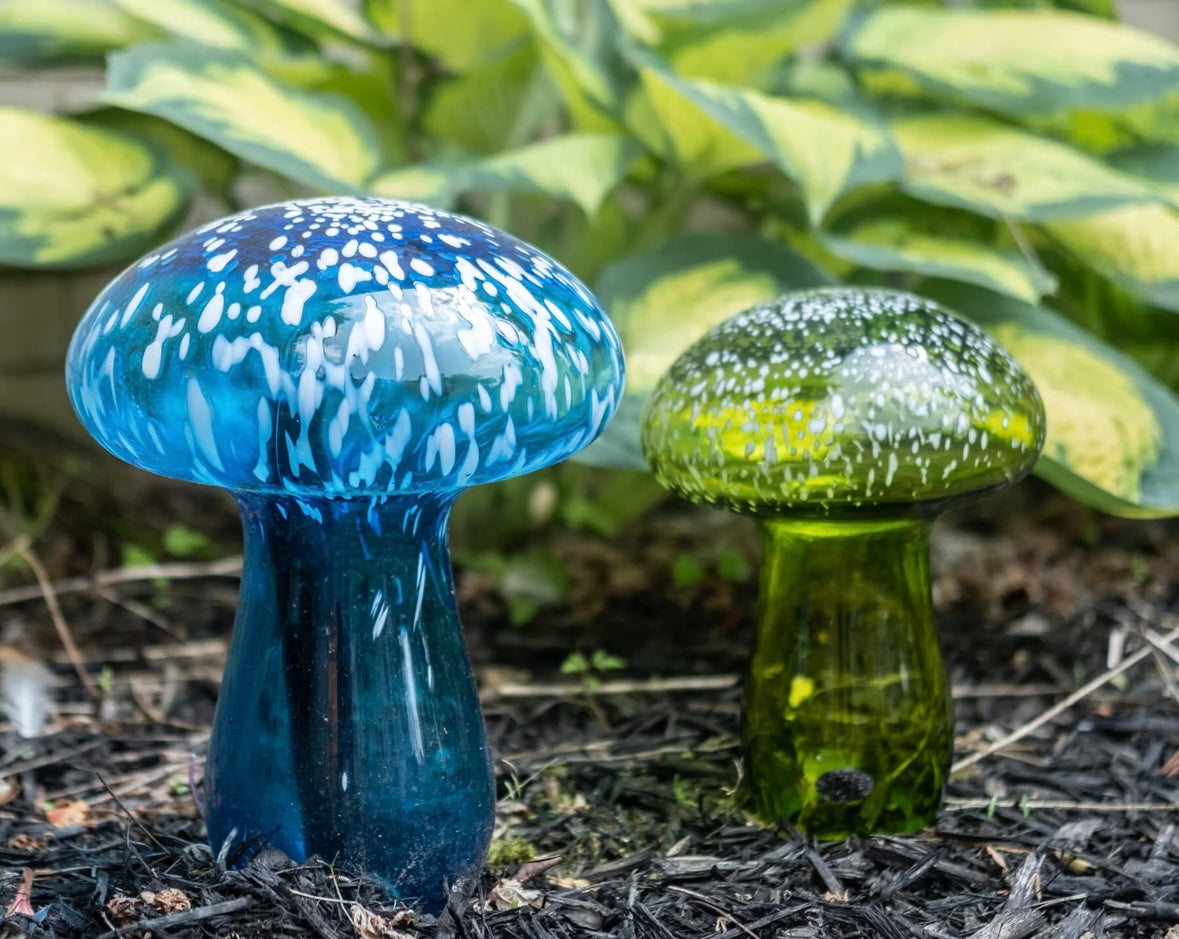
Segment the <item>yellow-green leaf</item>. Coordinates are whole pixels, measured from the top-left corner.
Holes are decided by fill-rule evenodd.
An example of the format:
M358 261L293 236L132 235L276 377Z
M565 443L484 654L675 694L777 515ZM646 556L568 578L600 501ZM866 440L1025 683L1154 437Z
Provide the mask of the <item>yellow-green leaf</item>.
M1116 22L1061 10L977 10L958 8L919 8L902 4L881 4L851 26L843 38L844 54L865 66L896 70L930 92L949 100L965 100L1000 112L1030 114L1076 107L1111 108L1160 97L1179 88L1179 46L1153 35Z
M1015 357L1033 378L1042 396L1047 417L1047 441L1035 472L1067 493L1099 509L1128 517L1148 517L1179 514L1179 400L1138 364L1049 309L1031 305L975 287L943 284L927 290L933 297L977 321Z
M626 117L627 126L650 150L678 166L691 178L701 180L738 168L765 162L765 154L722 124L702 116L695 104L666 82L655 69L640 68L640 86L632 94L628 102Z
M376 168L381 144L364 114L348 99L335 95L304 92L277 82L243 55L184 44L150 44L112 55L108 67L108 92L103 96L106 103L159 116L212 141L237 156L311 186L327 189L356 188L366 183Z
M813 263L781 245L757 238L699 234L680 235L653 252L626 257L605 269L594 289L619 330L627 360L627 387L617 415L600 439L578 457L587 463L622 468L645 467L639 444L639 414L650 389L675 358L704 332L735 313L789 290L824 285L831 279Z
M588 215L595 214L606 196L622 179L639 154L638 143L619 135L599 134L569 134L547 139L493 156L469 162L399 168L380 175L370 185L377 195L421 199L435 204L451 201L455 194L465 191L532 193L575 202Z
M364 0L363 8L369 19L386 34L408 42L445 65L448 70L461 74L498 59L527 37L528 27L526 19L509 0L429 0Z
M239 169L238 159L213 143L161 118L113 107L91 110L78 119L84 124L112 130L144 141L166 154L172 163L192 173L203 191L229 200L231 187Z
M772 76L775 67L803 47L828 41L838 30L852 6L853 0L806 0L802 3L766 5L749 16L732 15L722 27L710 22L694 22L687 28L669 30L659 50L672 64L676 73L684 77L705 79L721 83L751 87L764 87Z
M23 266L80 266L124 259L138 254L160 240L185 214L193 185L192 178L168 165L156 152L135 139L116 132L16 108L0 107L0 139L20 142L9 148L0 164L0 263Z
M1110 162L1117 167L1142 179L1173 207L1179 209L1179 145L1135 148L1110 155Z
M1179 312L1179 209L1160 205L1131 205L1085 216L1045 224L1044 228L1052 237L1087 265L1132 294L1152 304Z
M347 0L250 0L254 6L272 18L288 24L315 38L320 38L324 32L360 43L381 46L388 45L388 38L379 31Z
M266 53L282 53L288 51L290 43L271 23L252 11L227 0L112 0L121 10L181 39L220 48Z
M970 209L984 214L1034 220L1084 214L1104 207L1159 200L1149 185L1064 144L979 116L937 113L901 118L892 123L893 135L905 158L905 172L901 187L917 198L940 204Z
M5 0L0 6L0 64L20 66L45 65L74 60L98 59L108 51L159 38L163 34L151 25L125 13L104 0Z
M573 201L588 215L595 214L603 200L623 178L640 153L637 142L619 135L605 134L568 134L547 139L479 161L469 171L466 188L494 191L530 192Z
M427 132L435 139L478 153L498 152L514 143L513 137L519 132L519 116L526 103L535 100L536 95L549 90L537 85L548 85L548 74L539 67L534 49L526 43L515 51L483 65L471 72L440 82L432 92L422 118Z
M816 225L839 194L861 185L895 178L902 168L899 155L887 131L870 114L847 107L840 108L812 99L770 96L752 90L683 79L647 60L646 66L652 80L661 82L693 105L700 112L755 148L797 183L803 195L811 221ZM685 129L682 124L665 128L670 135ZM699 132L689 127L688 133L695 135Z
M835 254L864 267L891 272L914 272L924 275L974 283L1032 303L1055 288L1053 277L1018 254L965 238L931 234L915 228L913 220L901 218L879 218L838 232L822 233L822 243Z
M436 207L450 208L462 186L464 167L440 165L412 164L383 172L373 179L367 189L375 195L409 201L426 203Z
M605 61L617 37L610 36L610 48L596 54L588 49L582 33L600 33L618 25L608 5L601 3L587 5L584 9L594 16L598 25L598 30L578 29L576 25L556 16L554 0L509 0L526 18L542 60L553 76L563 96L574 130L590 132L614 130L616 123L616 102L621 98L621 89L615 86L615 76L610 73Z

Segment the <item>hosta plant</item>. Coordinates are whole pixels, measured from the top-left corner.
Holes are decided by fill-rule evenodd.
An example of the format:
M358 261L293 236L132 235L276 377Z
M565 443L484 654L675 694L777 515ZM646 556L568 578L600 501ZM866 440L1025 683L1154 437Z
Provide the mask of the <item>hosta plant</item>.
M0 108L0 138L12 142L0 167L0 264L66 267L129 259L175 230L199 190L236 207L246 180L265 175L276 193L361 192L416 199L480 216L545 248L595 285L623 334L632 378L618 420L587 456L603 465L641 466L637 416L647 392L674 358L714 323L784 290L842 282L903 286L971 317L1007 347L1034 378L1048 411L1048 439L1036 472L1068 492L1104 510L1137 516L1179 513L1179 219L1179 46L1117 21L1112 0L912 0L363 0L10 0L0 8L0 64L36 69L77 62L105 63L105 87L85 110L63 116Z

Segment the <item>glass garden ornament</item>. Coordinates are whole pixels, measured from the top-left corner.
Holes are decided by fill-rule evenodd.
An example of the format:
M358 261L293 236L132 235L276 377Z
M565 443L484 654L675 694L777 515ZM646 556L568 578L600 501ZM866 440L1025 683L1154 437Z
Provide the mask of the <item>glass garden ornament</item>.
M755 812L768 822L789 821L818 837L838 839L854 833L911 831L930 823L938 808L952 752L952 710L931 613L929 574L929 529L936 513L1005 486L1030 471L1044 442L1045 420L1039 393L1019 365L977 327L914 295L881 289L830 288L792 294L747 310L718 325L682 354L658 382L645 408L642 429L643 451L661 483L688 499L756 517L764 533L759 626L746 692L744 738L747 784Z
M456 609L447 538L450 507L463 488L522 474L564 459L592 441L610 419L622 390L623 364L616 332L594 298L573 275L541 252L480 222L412 204L380 199L321 198L262 207L205 225L138 261L104 289L81 321L68 353L67 378L73 404L84 425L111 453L158 474L228 488L240 505L245 529L245 557L239 607L207 761L205 788L210 844L238 864L269 844L299 861L312 854L358 866L386 881L397 895L437 912L450 889L477 875L486 853L493 821L494 790L484 726Z

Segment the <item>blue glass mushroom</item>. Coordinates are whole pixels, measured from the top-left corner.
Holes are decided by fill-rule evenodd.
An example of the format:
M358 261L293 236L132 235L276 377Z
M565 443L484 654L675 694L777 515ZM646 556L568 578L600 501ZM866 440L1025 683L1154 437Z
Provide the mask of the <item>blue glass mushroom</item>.
M101 292L79 325L68 352L67 381L74 408L91 434L117 457L158 474L227 488L240 506L246 536L241 596L207 761L205 788L210 843L236 865L269 845L300 861L313 854L352 864L384 880L396 895L434 912L481 868L493 827L494 789L486 736L455 602L447 535L450 507L464 488L522 474L562 460L590 443L610 420L622 391L623 363L618 336L597 301L571 273L538 250L475 220L404 202L366 198L320 198L256 208L203 226L136 262Z

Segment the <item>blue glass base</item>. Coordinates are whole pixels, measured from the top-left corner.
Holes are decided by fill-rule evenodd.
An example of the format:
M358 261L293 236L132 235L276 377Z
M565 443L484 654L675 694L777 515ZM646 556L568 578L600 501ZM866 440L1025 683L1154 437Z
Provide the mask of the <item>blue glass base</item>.
M227 844L230 865L241 865L265 846L277 847L299 862L313 855L361 869L385 882L394 894L425 912L439 912L450 889L474 880L482 868L491 835L495 796L485 731L455 603L446 532L451 496L396 496L379 499L313 499L237 493L245 530L245 562L237 619L216 715L205 777L208 833L215 854Z

